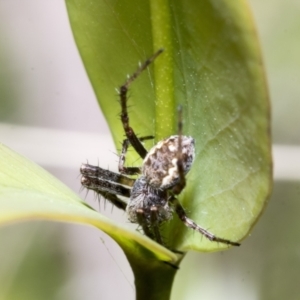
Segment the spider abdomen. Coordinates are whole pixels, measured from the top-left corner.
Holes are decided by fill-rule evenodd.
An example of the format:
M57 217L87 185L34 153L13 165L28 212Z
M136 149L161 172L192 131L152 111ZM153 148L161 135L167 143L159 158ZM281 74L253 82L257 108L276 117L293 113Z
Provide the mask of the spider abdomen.
M157 188L166 189L173 186L178 182L179 176L177 164L178 146L178 135L174 135L158 143L152 148L150 150L144 160L143 165L142 172L150 186ZM194 159L195 153L194 138L187 136L182 136L182 150L181 154L184 171L185 175L189 171Z

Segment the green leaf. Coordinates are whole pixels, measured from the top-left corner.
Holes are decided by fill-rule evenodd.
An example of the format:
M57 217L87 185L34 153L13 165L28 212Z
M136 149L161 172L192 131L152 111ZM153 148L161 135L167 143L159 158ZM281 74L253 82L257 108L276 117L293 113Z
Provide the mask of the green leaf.
M91 208L66 186L43 169L37 165L9 149L0 143L0 224L5 224L18 221L40 219L67 222L73 222L96 226L114 238L120 245L124 249L135 254L137 257L160 260L171 262L176 262L177 256L139 233L126 228L123 224L118 224L103 216Z
M138 62L142 62L162 46L166 50L154 63L154 71L152 66L133 83L130 90L130 121L132 126L140 136L154 134L156 141L176 133L177 123L176 107L180 104L184 106L184 134L194 136L196 143L196 159L187 179L187 186L179 199L192 219L218 236L239 242L248 234L262 212L270 192L271 180L271 158L269 128L269 103L260 51L252 19L245 1L221 1L217 0L187 1L154 0L150 1L106 1L66 0L69 15L76 42L88 74L117 146L124 137L122 126L118 118L120 111L116 89L126 80L126 75L135 71ZM182 250L213 251L226 248L226 245L211 242L184 226L175 216L164 228L164 235L170 246ZM132 150L129 163L142 164Z

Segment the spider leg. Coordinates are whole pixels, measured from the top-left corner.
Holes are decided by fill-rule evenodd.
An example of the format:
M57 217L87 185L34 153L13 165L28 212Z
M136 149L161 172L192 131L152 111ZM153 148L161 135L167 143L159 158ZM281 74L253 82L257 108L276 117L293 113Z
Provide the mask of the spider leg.
M183 128L182 119L182 108L180 105L178 108L178 141L177 160L177 164L179 179L178 183L172 188L172 190L175 195L179 195L186 185L186 181L185 176L183 163L182 146L182 126Z
M169 200L174 206L176 212L181 221L188 227L194 230L199 232L211 241L223 243L229 245L236 246L240 246L240 244L236 242L233 242L229 240L218 237L197 224L191 219L187 217L187 215L184 209L177 199L174 195L179 195L186 185L186 181L185 176L183 163L182 144L182 126L183 128L182 119L182 108L180 105L178 108L178 143L177 160L177 164L179 179L178 183L172 188L172 195Z
M81 180L82 185L88 189L93 190L98 194L102 195L106 199L111 202L115 206L121 209L126 210L127 202L121 199L117 195L129 197L130 191L129 189L122 186L123 185L131 186L134 184L135 180L120 174L115 173L108 170L103 169L99 167L86 164L82 164L80 171L83 176Z
M240 243L235 242L222 238L216 236L194 222L192 219L188 218L184 209L176 197L172 196L171 195L171 199L168 200L173 203L176 212L181 221L188 227L196 231L200 232L200 233L211 241L219 242L225 244L233 246L240 246Z
M143 209L138 209L136 210L137 222L140 226L141 225L145 235L152 239L154 239L154 236L149 226L145 220L145 213Z
M81 179L81 184L86 188L94 191L98 194L100 194L119 208L126 210L127 204L126 202L117 197L117 195L118 195L130 198L130 189L116 183L114 183L107 181L107 180L96 177L91 177L85 176L83 175Z
M124 185L130 186L130 187L134 185L135 180L121 174L115 173L111 171L103 169L99 167L87 164L82 164L80 169L80 173L86 177L90 178L91 177L96 178L103 179L106 181L108 181Z
M97 190L97 194L99 194L104 197L104 198L110 202L115 206L118 208L123 210L126 211L127 204L124 200L120 199L117 195L107 192L104 192L100 190Z
M92 177L82 176L81 180L81 184L85 187L94 191L99 192L97 191L105 192L130 198L130 189L121 185L107 181L107 180L95 177Z
M125 163L127 151L130 144L130 142L128 139L124 139L122 145L122 149L121 154L119 158L119 162L118 167L120 173L130 175L140 174L141 172L141 171L140 167L125 167ZM147 136L143 137L138 138L141 142L146 140L153 139L154 139L154 136Z
M147 215L144 210L145 209L137 209L136 212L138 220L137 219L139 225L141 225L145 235L154 240L158 243L162 245L163 245L163 243L161 235L159 229L158 216L158 210L156 206L152 206L150 209L150 220L151 224L149 224L147 217Z
M151 224L153 231L155 237L154 238L156 241L158 243L162 245L163 245L163 243L159 228L158 213L158 208L156 206L152 206L150 209L151 215Z
M129 119L127 107L127 93L130 85L142 72L144 70L152 63L157 56L163 52L163 49L159 49L156 53L144 62L127 80L120 88L119 95L120 95L121 113L121 119L126 136L130 143L141 158L145 158L146 154L147 156L147 151L143 145L140 140L136 135L134 131L130 126L129 123Z

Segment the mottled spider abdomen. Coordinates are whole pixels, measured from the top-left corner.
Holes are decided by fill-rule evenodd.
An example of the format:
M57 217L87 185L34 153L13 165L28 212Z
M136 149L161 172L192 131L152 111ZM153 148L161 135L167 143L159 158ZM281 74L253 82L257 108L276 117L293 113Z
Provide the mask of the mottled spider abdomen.
M149 152L145 158L143 164L142 172L146 179L149 185L155 188L160 188L165 189L175 185L179 178L177 163L178 147L178 135L174 135L156 144ZM194 159L195 153L194 138L187 136L182 136L182 162L185 175L190 169Z

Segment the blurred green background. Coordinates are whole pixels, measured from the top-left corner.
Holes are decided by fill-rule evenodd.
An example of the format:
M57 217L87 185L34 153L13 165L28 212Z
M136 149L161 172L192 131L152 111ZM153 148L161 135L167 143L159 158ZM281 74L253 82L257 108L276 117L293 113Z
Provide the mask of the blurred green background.
M63 181L75 191L80 193L79 166L89 158L89 162L113 167L116 160L114 146L79 57L71 34L64 3L60 0L44 2L33 0L0 0L0 137L2 142L41 165ZM172 299L283 299L299 299L300 289L298 282L300 275L300 240L299 236L300 222L299 214L300 208L300 100L300 55L300 2L296 0L281 1L277 0L250 0L250 4L256 21L266 68L272 104L272 128L274 141L275 167L275 181L273 193L268 207L251 234L243 243L241 248L210 254L191 253L186 257L176 278ZM76 225L41 222L33 222L4 227L0 231L0 299L121 299L134 299L133 276L121 249L103 233L93 228ZM109 205L104 209L103 202L100 206L101 212L121 222L126 222L126 216ZM90 193L86 198L90 204L99 209L97 202Z

